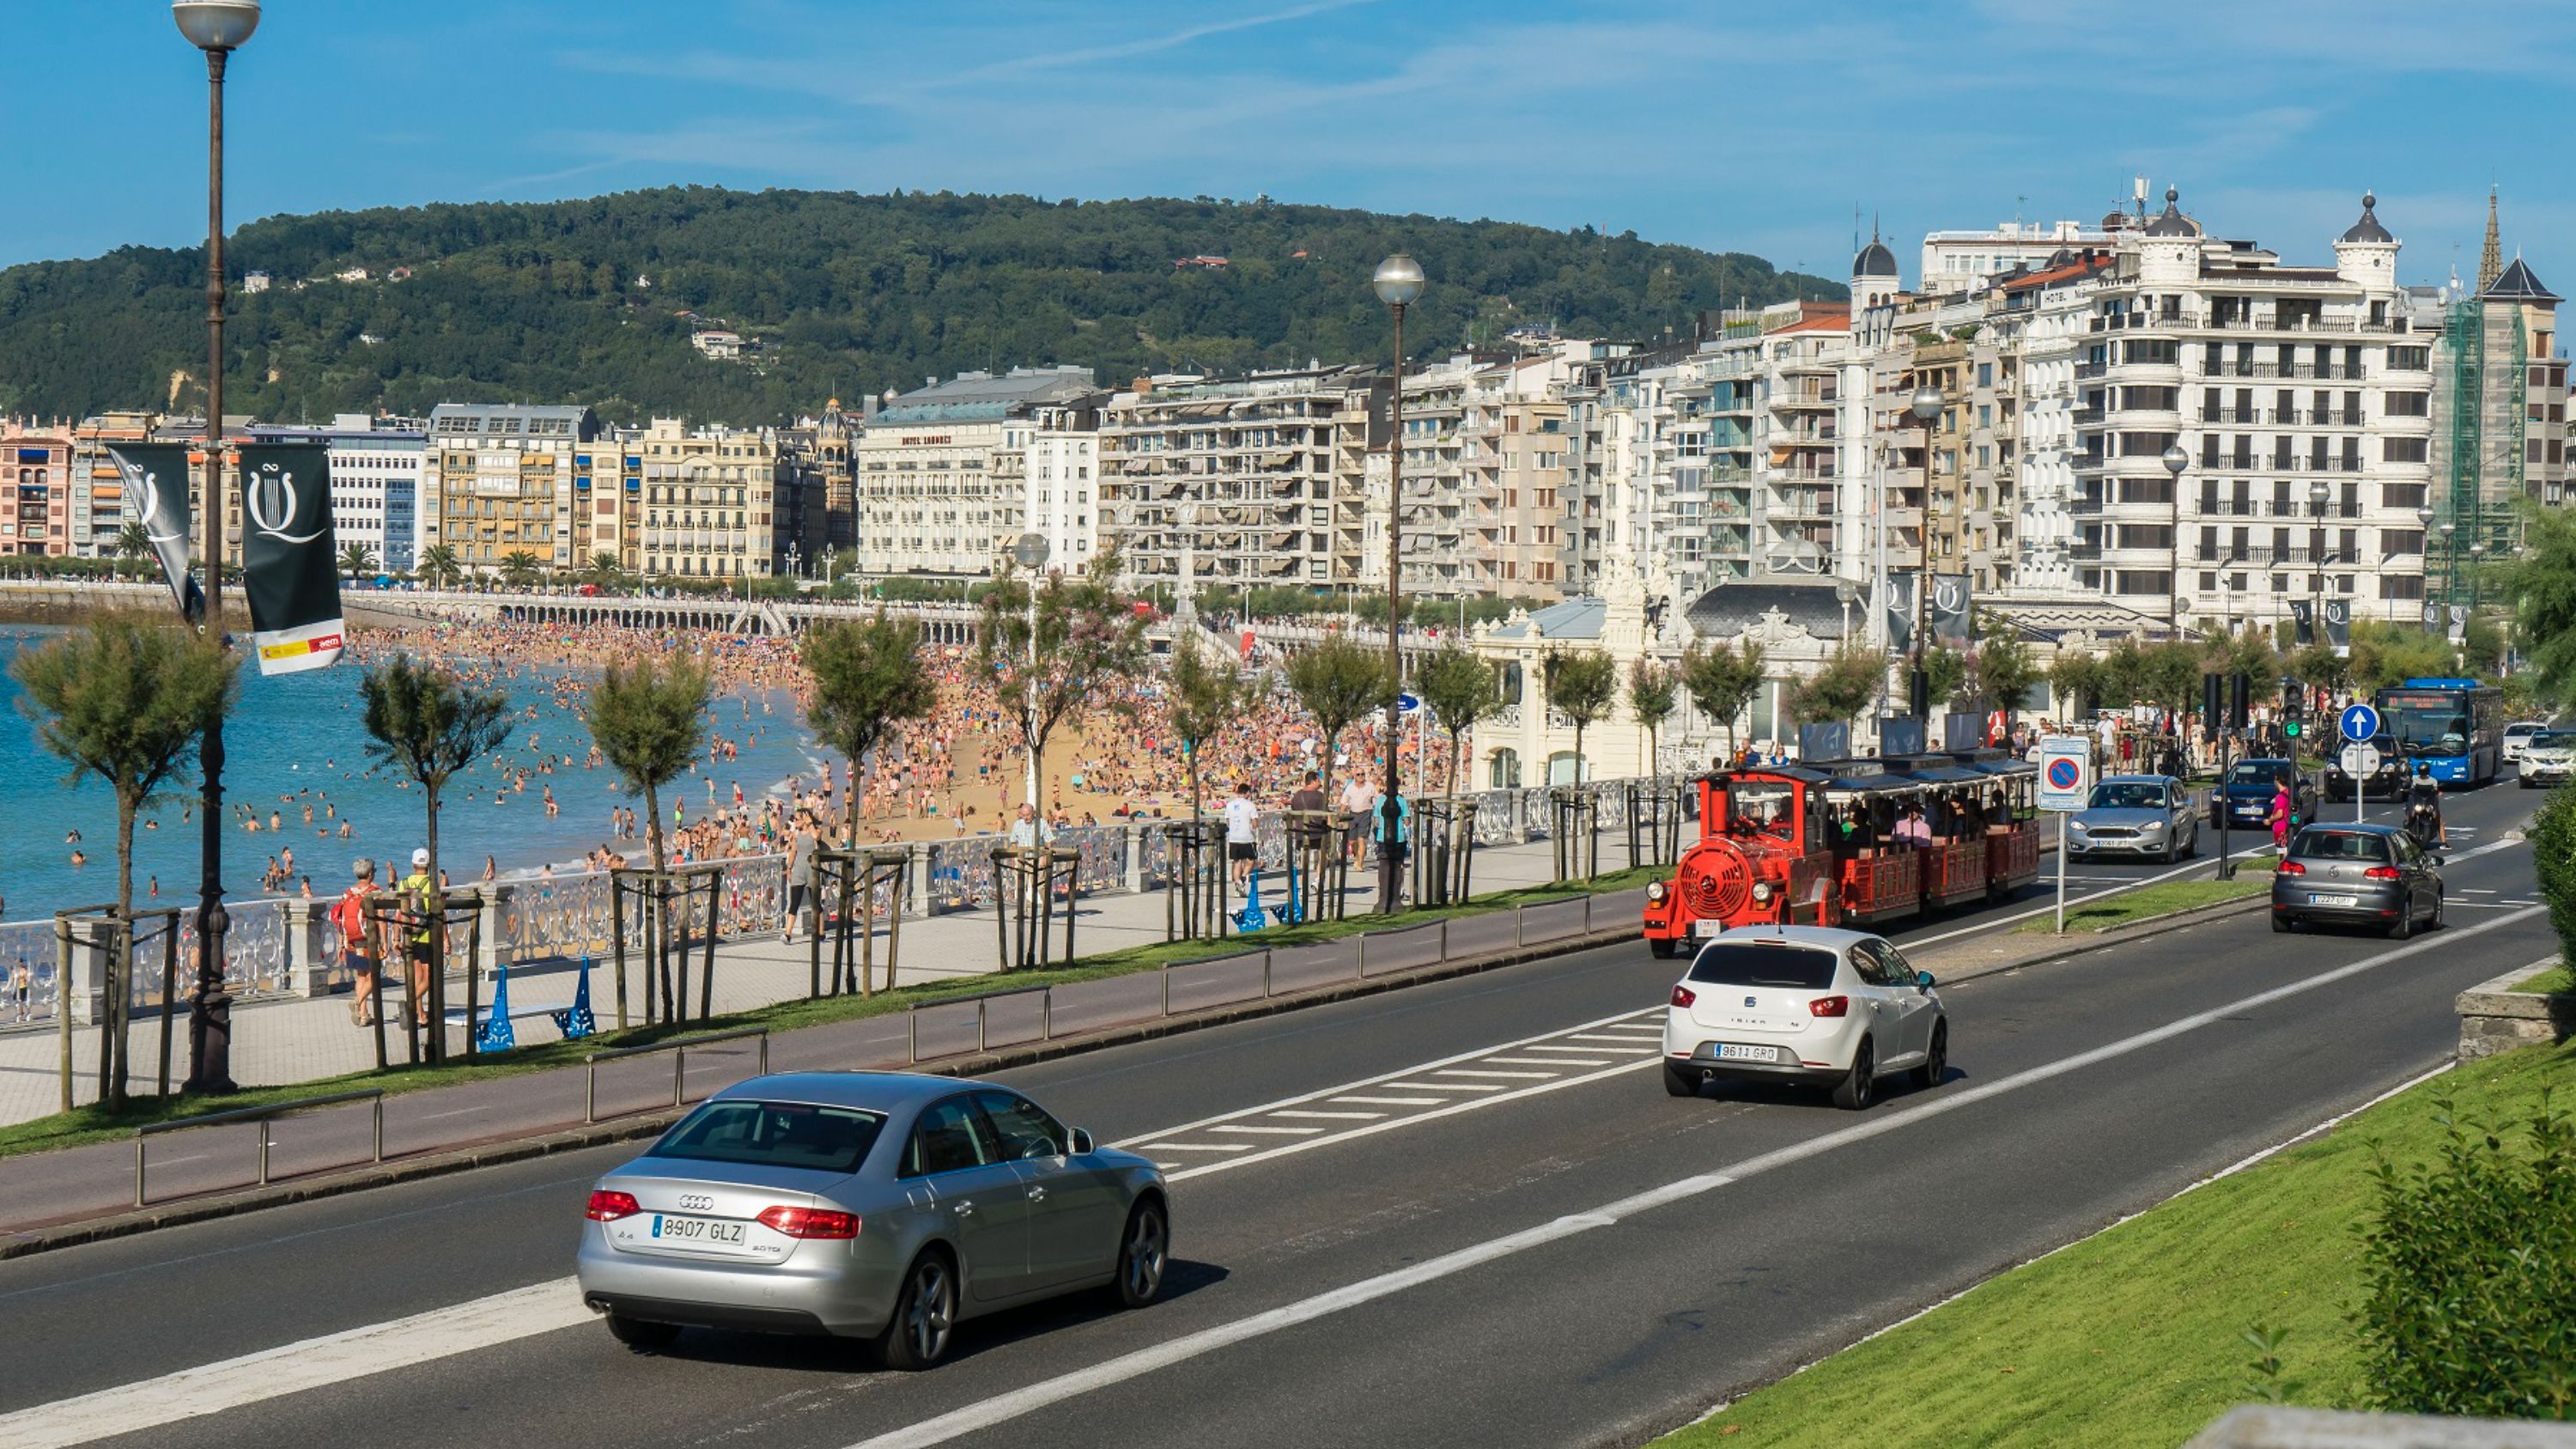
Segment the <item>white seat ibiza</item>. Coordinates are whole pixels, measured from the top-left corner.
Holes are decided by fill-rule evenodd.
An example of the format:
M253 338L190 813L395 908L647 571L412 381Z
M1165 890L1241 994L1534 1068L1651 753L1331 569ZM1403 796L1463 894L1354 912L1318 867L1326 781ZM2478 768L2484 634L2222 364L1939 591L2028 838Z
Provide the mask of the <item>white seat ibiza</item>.
M1664 1079L1671 1096L1695 1096L1702 1085L1713 1080L1785 1080L1831 1086L1836 1104L1858 1110L1872 1103L1878 1078L1905 1071L1919 1087L1937 1086L1947 1069L1947 1015L1929 973L1915 971L1892 942L1864 932L1814 927L1757 926L1731 930L1702 944L1686 974L1672 987L1664 1031Z

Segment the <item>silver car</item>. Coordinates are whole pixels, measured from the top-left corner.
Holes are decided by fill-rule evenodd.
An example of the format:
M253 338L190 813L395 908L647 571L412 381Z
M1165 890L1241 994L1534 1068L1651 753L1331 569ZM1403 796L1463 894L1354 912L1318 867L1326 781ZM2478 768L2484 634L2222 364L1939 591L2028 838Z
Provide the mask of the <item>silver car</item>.
M2196 853L2198 820L2186 785L2173 777L2157 775L2108 776L2094 786L2085 809L2069 817L2066 846L2070 861L2100 855L2123 855L2171 861Z
M1152 1303L1161 1291L1170 1247L1168 1198L1162 1173L1150 1160L1097 1146L1084 1130L1066 1127L1019 1092L995 1084L899 1073L815 1072L757 1076L722 1090L669 1129L648 1152L599 1179L590 1195L576 1263L582 1296L618 1340L635 1348L665 1348L687 1326L870 1339L889 1368L926 1369L946 1355L957 1322L1039 1299L1095 1288L1128 1309Z

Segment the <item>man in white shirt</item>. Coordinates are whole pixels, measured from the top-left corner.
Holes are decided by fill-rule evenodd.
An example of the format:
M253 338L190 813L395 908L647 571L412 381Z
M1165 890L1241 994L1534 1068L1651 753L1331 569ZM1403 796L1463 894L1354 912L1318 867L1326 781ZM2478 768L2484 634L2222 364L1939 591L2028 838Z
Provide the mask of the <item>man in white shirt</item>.
M1017 847L1027 847L1051 844L1054 832L1047 822L1039 818L1031 804L1023 803L1018 808L1017 817L1007 834L1007 844Z
M1227 853L1235 886L1240 890L1258 864L1258 847L1256 830L1258 811L1252 797L1252 785L1247 781L1238 784L1235 795L1224 805L1222 813L1226 830Z
M1354 773L1346 779L1345 787L1340 793L1340 803L1349 820L1345 843L1346 860L1350 864L1357 865L1369 830L1368 812L1377 792L1361 773Z

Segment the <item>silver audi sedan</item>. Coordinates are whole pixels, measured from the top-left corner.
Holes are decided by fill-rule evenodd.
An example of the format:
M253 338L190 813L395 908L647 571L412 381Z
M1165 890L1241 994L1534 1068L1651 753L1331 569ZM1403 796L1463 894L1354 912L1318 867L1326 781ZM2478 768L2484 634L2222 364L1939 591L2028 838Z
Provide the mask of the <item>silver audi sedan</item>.
M1099 1146L1016 1091L992 1083L901 1073L813 1072L759 1076L724 1089L670 1128L646 1153L599 1179L590 1195L576 1263L582 1297L619 1341L643 1349L665 1347L687 1326L870 1339L887 1367L925 1369L946 1355L958 1322L1043 1298L1099 1288L1120 1307L1141 1308L1159 1297L1168 1260L1170 1223L1165 1179L1152 1161Z

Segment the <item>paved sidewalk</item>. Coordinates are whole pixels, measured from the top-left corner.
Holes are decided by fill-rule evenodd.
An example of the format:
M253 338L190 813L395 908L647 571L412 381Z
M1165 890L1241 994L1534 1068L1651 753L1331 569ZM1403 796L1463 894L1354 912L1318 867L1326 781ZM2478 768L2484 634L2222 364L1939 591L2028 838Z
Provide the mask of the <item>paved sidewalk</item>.
M234 1011L233 1075L245 1085L285 1085L366 1070L374 1065L374 1032L352 1025L346 991L314 999L274 998L241 1002ZM980 908L903 921L899 977L906 983L989 974L999 970L996 912ZM766 936L719 943L712 1004L718 1014L804 997L810 985L809 947ZM59 1040L52 1027L0 1032L0 1125L30 1120L59 1110ZM1081 901L1075 922L1076 950L1084 956L1164 940L1166 907L1162 892L1098 894ZM1553 880L1553 846L1544 840L1477 848L1472 885L1479 895ZM507 985L513 1012L570 1006L577 993L579 962L511 967ZM160 1027L157 1015L135 1020L129 1048L136 1090L153 1091ZM94 1102L100 1036L96 1027L74 1027L75 1101ZM589 1001L602 1028L615 1025L614 974L603 958L592 965ZM513 1022L520 1045L555 1041L559 1034L551 1019L540 1015ZM184 1014L174 1025L173 1081L187 1072ZM1350 883L1354 911L1373 899L1375 881L1354 870ZM388 1060L401 1061L403 1041L397 1017L387 1018ZM1602 855L1605 870L1625 861L1625 851L1604 832ZM630 1007L640 1018L642 981L630 978ZM462 1009L462 982L449 983L450 1006ZM450 1028L450 1052L461 1054L463 1033ZM481 998L489 1004L493 982L486 977ZM1275 883L1265 898L1278 901Z

